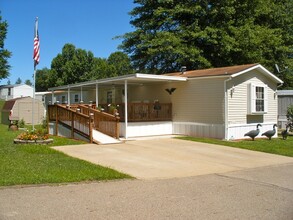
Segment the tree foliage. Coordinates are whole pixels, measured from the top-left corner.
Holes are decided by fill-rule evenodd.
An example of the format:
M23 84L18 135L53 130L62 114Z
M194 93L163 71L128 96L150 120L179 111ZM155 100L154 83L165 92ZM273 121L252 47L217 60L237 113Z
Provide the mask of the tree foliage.
M21 78L19 76L15 83L16 84L21 84L22 82Z
M56 83L57 86L61 85L72 84L78 82L80 82L84 75L90 74L93 68L94 56L92 52L81 49L76 49L74 45L70 44L66 44L62 49L62 53L57 55L52 61L51 65L51 69L52 73L57 80Z
M118 75L123 75L130 74L134 72L132 67L130 59L125 53L119 51L111 54L110 55L107 60L108 65L112 65L115 70L115 75L120 76Z
M108 59L94 57L94 55L92 52L77 48L72 44L65 44L61 52L54 58L51 63L51 69L45 68L37 70L36 79L36 91L44 91L51 87L59 86L64 85L87 81L116 76L133 73L130 60L127 55L121 52L115 52L110 55Z
M148 73L164 73L174 71L178 71L183 64L189 69L200 69L210 67L217 67L251 63L260 63L272 71L274 70L274 64L276 63L292 67L293 50L292 41L293 37L292 28L293 21L292 0L205 0L201 1L187 0L183 1L177 0L134 0L137 5L130 13L132 17L131 23L136 29L132 32L127 33L121 37L123 41L120 47L125 52L129 54L135 68Z
M24 83L27 85L32 86L33 85L32 82L28 79L26 79Z
M11 56L11 52L4 48L4 41L6 38L8 24L6 21L2 21L2 17L0 13L0 79L3 79L8 77L9 76L9 72L10 66L8 62L8 60Z

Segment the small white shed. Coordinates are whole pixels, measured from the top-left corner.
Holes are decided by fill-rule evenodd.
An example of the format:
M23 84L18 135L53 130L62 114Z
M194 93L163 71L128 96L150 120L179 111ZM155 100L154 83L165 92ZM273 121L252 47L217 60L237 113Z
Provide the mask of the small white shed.
M278 127L283 129L286 127L287 121L287 110L290 105L293 105L293 90L279 90L278 92L277 90L278 100Z
M25 84L17 84L13 85L1 85L0 88L0 98L6 100L8 100L20 97L26 97L28 96L33 97L33 87Z
M45 116L45 109L43 104L42 101L35 99L34 102L34 110L33 107L33 98L29 97L20 97L22 98L17 98L6 101L3 107L2 112L2 123L5 124L10 124L10 120L14 120L18 121L23 119L24 120L26 124L32 124L32 117L34 117L34 124L41 124Z

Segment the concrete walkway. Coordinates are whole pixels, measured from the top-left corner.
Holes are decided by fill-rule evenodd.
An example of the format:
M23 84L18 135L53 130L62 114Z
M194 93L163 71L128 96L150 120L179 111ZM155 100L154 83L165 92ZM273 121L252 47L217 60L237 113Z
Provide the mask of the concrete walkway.
M209 174L220 173L243 170L250 168L262 167L274 165L279 165L289 163L293 163L293 158L264 153L234 148L216 145L187 141L170 138L156 138L152 139L130 141L120 144L100 145L90 144L54 147L54 148L67 154L93 163L102 165L126 173L139 179L161 179L179 177L185 177Z

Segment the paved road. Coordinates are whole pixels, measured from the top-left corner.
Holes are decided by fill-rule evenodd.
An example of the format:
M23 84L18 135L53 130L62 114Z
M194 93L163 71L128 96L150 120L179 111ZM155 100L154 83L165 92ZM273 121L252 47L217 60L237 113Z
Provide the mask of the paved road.
M22 220L40 219L115 219L215 219L260 219L293 220L293 163L289 164L278 165L217 174L213 174L191 177L154 180L131 180L62 185L58 186L41 186L0 188L0 220L24 219Z

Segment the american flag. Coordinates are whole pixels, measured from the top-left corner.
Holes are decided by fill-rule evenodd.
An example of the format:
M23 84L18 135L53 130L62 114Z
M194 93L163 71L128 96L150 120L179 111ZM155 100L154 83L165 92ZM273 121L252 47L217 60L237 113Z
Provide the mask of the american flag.
M38 30L38 18L36 18L35 25L35 29L34 44L33 58L34 62L34 67L37 67L35 66L39 63L40 57L40 44Z

